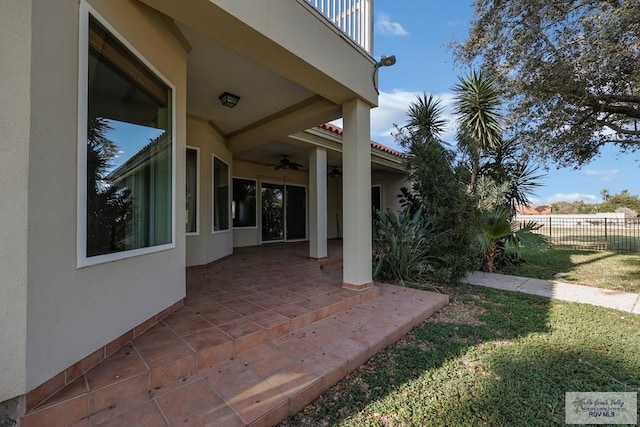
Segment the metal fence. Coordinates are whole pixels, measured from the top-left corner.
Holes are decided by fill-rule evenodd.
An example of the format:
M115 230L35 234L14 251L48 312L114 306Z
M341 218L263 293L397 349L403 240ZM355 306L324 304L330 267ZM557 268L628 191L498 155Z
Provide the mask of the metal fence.
M602 217L590 219L565 217L551 217L530 219L542 226L534 232L548 236L551 245L555 247L583 250L600 251L610 251L628 253L635 253L640 252L640 218L627 219L623 218L610 218ZM526 217L518 217L517 222L520 227L527 221Z

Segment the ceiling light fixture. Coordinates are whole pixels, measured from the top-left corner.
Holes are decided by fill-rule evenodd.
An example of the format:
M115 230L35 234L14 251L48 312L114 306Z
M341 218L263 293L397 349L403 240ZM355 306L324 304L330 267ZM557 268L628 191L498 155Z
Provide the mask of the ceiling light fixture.
M219 99L222 105L229 108L234 108L238 103L240 99L240 97L236 95L232 94L228 92L223 92L219 97Z

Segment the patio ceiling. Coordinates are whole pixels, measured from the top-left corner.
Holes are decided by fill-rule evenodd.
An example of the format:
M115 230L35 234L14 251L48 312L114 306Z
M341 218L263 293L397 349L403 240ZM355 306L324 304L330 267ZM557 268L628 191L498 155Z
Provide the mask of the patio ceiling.
M299 85L260 65L188 27L178 23L178 27L191 46L188 58L187 80L188 82L187 105L188 113L209 120L225 135L232 135L291 107L312 98L315 94ZM240 96L240 101L236 107L231 109L223 106L217 99L224 91Z
M273 119L286 115L291 109L311 103L318 98L316 94L292 81L216 42L183 24L176 23L177 27L191 47L188 57L187 80L187 109L189 114L207 120L223 134L229 137ZM310 144L285 136L260 141L251 145L250 149L236 150L234 154L236 158L264 165L276 164L285 153L294 161L303 165L303 169L308 169L308 155ZM240 96L240 103L233 109L222 106L217 97L224 92L229 92ZM339 144L334 149L328 151L327 163L329 171L333 166L341 167L342 157ZM395 169L374 162L373 170L395 171ZM340 115L340 108L336 106L335 112L329 115L327 119L333 119L336 114ZM313 122L310 127L320 124Z

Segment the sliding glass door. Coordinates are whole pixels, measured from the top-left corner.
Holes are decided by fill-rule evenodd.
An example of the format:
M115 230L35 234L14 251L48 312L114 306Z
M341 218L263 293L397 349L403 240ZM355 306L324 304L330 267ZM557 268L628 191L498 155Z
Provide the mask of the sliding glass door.
M270 183L262 183L261 188L262 210L262 242L269 242L301 240L306 239L306 187L288 184Z

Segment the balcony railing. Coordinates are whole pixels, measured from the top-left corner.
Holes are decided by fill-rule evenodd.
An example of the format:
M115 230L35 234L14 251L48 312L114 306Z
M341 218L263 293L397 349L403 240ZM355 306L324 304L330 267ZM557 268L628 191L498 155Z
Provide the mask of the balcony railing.
M348 36L370 54L373 52L373 27L372 6L373 0L306 0L311 4Z

